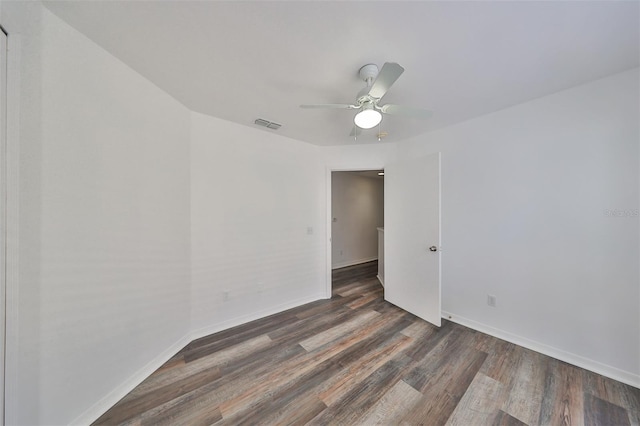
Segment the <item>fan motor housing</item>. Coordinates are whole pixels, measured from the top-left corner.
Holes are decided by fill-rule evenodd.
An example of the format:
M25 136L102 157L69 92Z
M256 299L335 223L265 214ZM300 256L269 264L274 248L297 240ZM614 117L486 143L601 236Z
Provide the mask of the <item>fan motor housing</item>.
M369 64L362 66L359 71L359 75L361 79L362 79L366 82L369 82L369 79L374 80L377 76L379 72L378 66L374 64Z

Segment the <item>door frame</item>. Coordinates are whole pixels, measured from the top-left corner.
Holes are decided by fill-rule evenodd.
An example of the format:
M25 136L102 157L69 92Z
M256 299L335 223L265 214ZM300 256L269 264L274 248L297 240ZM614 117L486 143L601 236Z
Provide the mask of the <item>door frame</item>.
M0 44L0 158L0 272L0 340L2 344L0 352L0 424L5 425L5 397L7 341L7 292L6 288L7 276L7 181L7 126L8 122L7 109L7 92L8 86L7 82L8 60L8 34L0 25L0 36L3 40Z
M4 139L0 144L4 156L0 164L0 192L0 208L5 232L0 238L4 251L0 260L0 267L4 288L4 356L2 392L3 411L0 417L0 425L17 423L16 414L18 409L15 389L19 382L17 366L19 360L18 347L18 308L19 286L19 165L20 141L21 67L22 45L20 32L12 32L10 23L6 26L7 22L0 22L0 29L7 37L5 78L6 82L5 100L6 106L3 113L5 117Z
M384 170L385 166L379 162L365 163L365 165L360 164L352 167L341 165L343 166L326 166L326 204L327 208L326 213L326 254L325 287L325 298L330 299L332 295L332 172L366 171L373 170Z

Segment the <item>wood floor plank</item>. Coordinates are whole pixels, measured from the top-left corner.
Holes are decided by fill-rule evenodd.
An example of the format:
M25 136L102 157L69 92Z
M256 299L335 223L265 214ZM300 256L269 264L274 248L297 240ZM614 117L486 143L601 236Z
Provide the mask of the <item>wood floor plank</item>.
M514 378L520 355L520 348L512 343L497 339L493 339L493 344L487 352L488 356L487 361L483 366L481 372L486 375L508 386L510 385L510 381Z
M554 424L566 426L584 424L584 401L581 371L577 368L568 364L551 358L547 358L547 366L543 396L539 421L542 424Z
M589 371L582 370L582 374L585 392L596 397L622 407L628 410L632 423L637 416L635 413L640 412L640 389L627 385Z
M423 403L419 404L404 417L403 422L407 424L421 424L427 420L433 424L442 425L446 423L476 375L487 358L487 354L476 350L471 346L466 348L458 347L458 352L451 358L450 362L438 362L439 367L418 390L424 394Z
M585 394L585 401L584 399L585 408L584 425L587 426L611 425L620 426L630 426L629 417L627 411L623 408L589 394Z
M480 373L478 373L474 378L470 385L446 423L447 426L467 426L475 424L480 424L485 425L491 424L504 401L507 397L506 386L500 382Z
M391 359L400 353L413 342L405 336L395 336L384 345L380 346L378 350L365 354L358 360L352 360L350 364L347 359L338 360L343 368L341 373L318 388L318 392L319 398L325 402L328 406L333 406L363 380Z
M508 396L501 409L506 413L522 421L527 424L533 425L538 424L543 396L545 371L544 365L544 356L527 349L522 348L523 350L519 352L519 359L510 384L508 387Z
M304 340L298 343L308 351L311 351L323 345L336 340L346 334L352 332L364 324L369 322L375 318L380 316L379 312L372 311L368 312L365 312L361 315L355 317L343 323L333 327L323 332L319 333Z
M271 425L305 425L320 413L326 409L326 405L314 395L307 395L299 399L292 400L275 412L267 415L262 416L256 424Z
M429 338L424 340L424 344L412 348L412 350L407 354L415 360L420 360L429 354L433 357L440 357L444 356L443 353L450 349L450 345L458 339L459 339L463 329L450 322L444 322L442 327L429 334Z
M449 360L454 358L457 352L461 349L459 339L461 334L461 330L453 330L442 338L438 340L436 345L428 352L417 360L421 361L410 370L404 380L418 391L422 392L426 385L434 376L446 374L442 368ZM412 350L407 354L416 360L414 354L415 350Z
M230 337L238 336L246 332L251 332L264 324L276 323L277 324L296 314L296 308L291 310L271 315L256 321L239 325L192 341L180 351L181 354L193 348L203 346L212 343L220 342ZM329 300L321 300L316 302L312 302L310 305L329 303Z
M272 342L268 336L262 335L236 345L217 352L211 355L183 365L176 366L171 369L163 369L147 379L132 392L135 396L148 394L173 383L180 377L191 376L201 372L215 367L222 368L228 363L252 354L260 350L267 348Z
M162 416L155 417L152 419L146 419L140 422L140 426L165 426L184 425L205 426L214 424L222 420L222 416L219 410L213 407L200 407L193 405L174 407L175 410L165 411Z
M412 321L412 314L405 314L396 316L393 320L387 320L394 317L389 315L383 319L383 324L375 327L375 333L373 327L369 327L368 337L359 341L343 352L338 360L344 367L352 363L360 360L368 354L376 352L379 348L384 347L390 342L395 340L398 336L395 336Z
M293 315L288 317L279 319L275 322L271 321L260 324L254 328L220 340L205 344L194 346L181 351L183 359L187 363L191 362L209 355L247 341L280 328L286 325L290 325L299 323L300 319Z
M640 390L572 366L445 320L440 329L383 300L383 287L376 280L377 262L333 271L334 285L332 298L311 303L193 341L103 415L93 424L144 425L227 425L248 424L415 425L495 425L628 424L640 426Z
M376 293L366 294L362 296L354 301L346 305L348 307L352 309L356 309L361 307L380 298L380 294Z
M407 367L413 360L406 356L400 355L388 361L373 373L368 376L333 404L312 420L309 424L314 425L324 425L329 423L340 424L355 424L366 414L367 410L379 400L385 391L392 388L401 378Z
M270 382L264 385L265 392L243 394L240 398L236 398L228 402L223 403L220 407L225 422L229 424L257 424L266 416L277 414L301 394L306 394L307 389L315 386L339 372L341 367L329 359L300 374L296 375L285 382L274 383ZM308 407L298 407L302 411ZM294 386L288 385L293 382L297 384Z
M371 289L371 283L367 281L358 281L344 287L337 292L337 294L343 297L346 297L355 295L360 296Z
M360 295L351 295L353 296L343 297L338 296L330 300L330 302L322 305L319 305L306 311L302 311L295 315L300 319L309 319L318 316L322 317L323 316L331 315L333 313L339 313L347 310L345 307L345 305L357 299Z
M332 310L330 314L325 315L317 314L311 317L307 318L302 322L292 325L284 326L280 329L273 332L269 333L269 337L275 341L283 343L296 341L299 342L325 331L337 325L356 317L362 313L341 306L339 310Z
M527 426L527 424L512 416L500 410L497 413L492 423L487 423L493 426Z
M379 401L372 405L357 422L356 424L364 426L371 425L387 425L398 424L406 413L419 403L422 398L422 394L402 380L400 380L381 397Z
M397 312L402 310L398 307L392 304L385 301L380 304L381 305L377 307L374 309L378 312L383 314Z
M432 336L441 329L418 318L409 326L400 332L403 334L414 339L421 339L425 341L430 340Z

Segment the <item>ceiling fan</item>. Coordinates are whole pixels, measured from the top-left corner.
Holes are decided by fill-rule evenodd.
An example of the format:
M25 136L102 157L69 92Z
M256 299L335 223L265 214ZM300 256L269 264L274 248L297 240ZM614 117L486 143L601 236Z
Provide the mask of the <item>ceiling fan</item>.
M301 108L314 109L356 109L360 111L353 118L356 126L351 136L359 134L359 129L371 129L380 123L384 114L424 119L431 116L431 112L424 109L391 104L379 105L381 99L404 71L403 67L396 63L386 62L380 71L376 64L367 64L360 68L358 76L366 82L366 86L358 93L355 104L322 104L300 105Z

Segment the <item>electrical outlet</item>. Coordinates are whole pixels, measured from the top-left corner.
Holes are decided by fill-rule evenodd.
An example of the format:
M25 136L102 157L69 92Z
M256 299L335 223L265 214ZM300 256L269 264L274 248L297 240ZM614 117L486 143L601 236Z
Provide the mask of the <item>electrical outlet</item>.
M487 304L491 307L496 307L496 296L492 295L487 295Z

